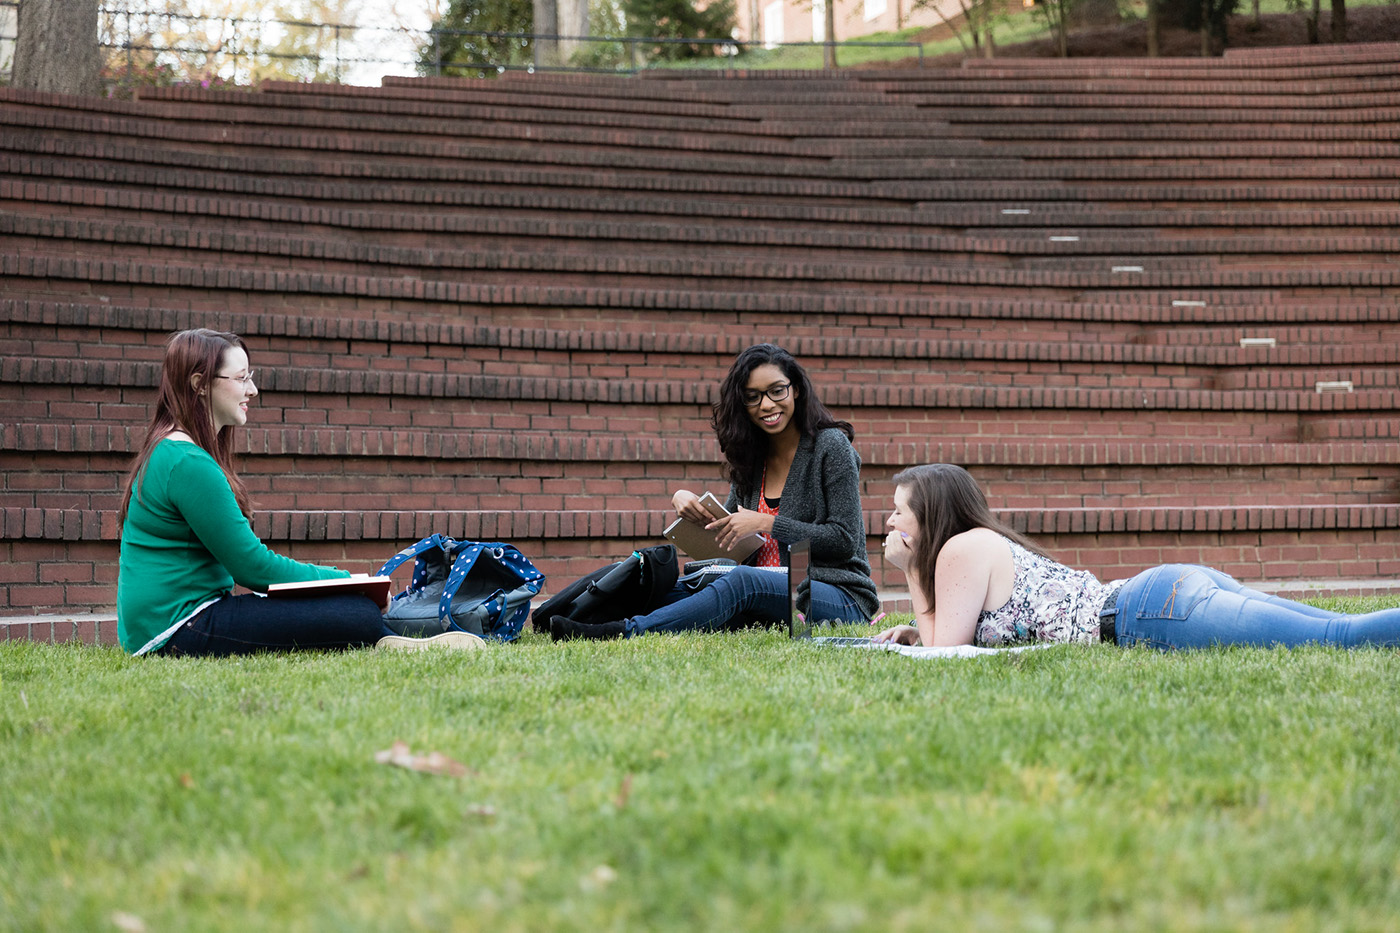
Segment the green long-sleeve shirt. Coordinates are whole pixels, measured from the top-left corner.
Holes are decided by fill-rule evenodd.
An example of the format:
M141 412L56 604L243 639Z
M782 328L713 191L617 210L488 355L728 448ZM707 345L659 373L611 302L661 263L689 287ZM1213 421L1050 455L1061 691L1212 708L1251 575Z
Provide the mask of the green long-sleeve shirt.
M347 571L303 563L278 555L263 545L240 510L225 475L212 456L195 443L165 439L156 445L131 497L121 537L117 599L119 641L126 652L141 654L161 648L181 622L203 605L229 593L235 583L254 590L265 590L269 584L344 577Z

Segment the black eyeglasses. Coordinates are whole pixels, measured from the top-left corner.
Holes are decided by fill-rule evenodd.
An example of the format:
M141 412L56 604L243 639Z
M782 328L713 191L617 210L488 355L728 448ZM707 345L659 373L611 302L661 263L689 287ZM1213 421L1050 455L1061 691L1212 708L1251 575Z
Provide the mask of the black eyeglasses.
M242 383L245 388L253 384L255 375L254 371L250 370L245 376L216 375L216 378L225 379Z
M791 382L777 385L761 391L751 390L744 390L741 396L746 407L754 407L760 405L765 396L776 402L784 401L789 397L792 386Z

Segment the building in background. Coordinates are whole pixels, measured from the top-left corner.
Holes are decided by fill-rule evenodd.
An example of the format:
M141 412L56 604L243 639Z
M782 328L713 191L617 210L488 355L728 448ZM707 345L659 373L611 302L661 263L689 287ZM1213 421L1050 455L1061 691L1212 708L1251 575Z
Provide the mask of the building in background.
M769 46L784 42L827 42L825 0L739 0L736 16L737 22L736 38L748 41L759 41ZM957 0L929 0L916 6L916 0L835 0L835 40L851 40L877 33L888 33L911 27L933 27L942 23L938 10L950 19L962 13Z

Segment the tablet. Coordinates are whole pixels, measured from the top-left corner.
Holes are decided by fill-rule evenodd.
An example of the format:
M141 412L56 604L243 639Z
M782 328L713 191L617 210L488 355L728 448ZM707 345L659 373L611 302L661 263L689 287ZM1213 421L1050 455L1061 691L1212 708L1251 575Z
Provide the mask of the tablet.
M723 548L715 541L715 532L708 530L703 525L679 517L663 531L664 537L692 559L729 558L741 564L764 544L764 537L757 533L743 537L730 551ZM717 519L730 514L723 504L709 491L698 497L701 505Z

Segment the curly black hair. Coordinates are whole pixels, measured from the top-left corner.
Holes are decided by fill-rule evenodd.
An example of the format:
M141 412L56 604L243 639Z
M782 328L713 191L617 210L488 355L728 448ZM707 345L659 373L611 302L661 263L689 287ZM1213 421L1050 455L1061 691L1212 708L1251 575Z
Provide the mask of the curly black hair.
M749 347L739 354L721 384L718 399L713 405L711 422L724 457L723 474L737 489L741 498L752 494L760 485L769 448L769 437L752 420L743 397L751 372L760 365L771 364L781 369L792 385L794 395L794 422L802 436L809 437L826 428L837 427L850 439L854 440L854 430L849 422L836 419L817 397L807 373L788 351L776 345L765 343Z

